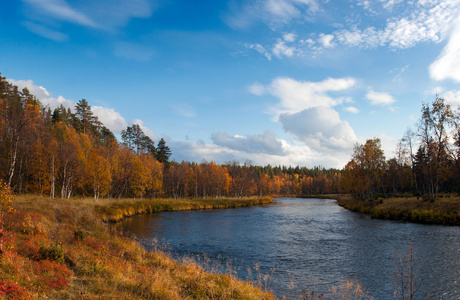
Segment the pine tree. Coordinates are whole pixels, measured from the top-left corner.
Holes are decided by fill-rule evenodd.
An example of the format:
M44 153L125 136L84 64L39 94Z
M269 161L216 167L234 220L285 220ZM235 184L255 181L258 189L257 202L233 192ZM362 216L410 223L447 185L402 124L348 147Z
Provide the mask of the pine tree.
M169 162L169 157L170 157L172 153L170 149L166 144L165 140L162 138L161 138L156 149L156 157L159 162L168 164L167 163Z
M94 116L90 106L86 100L87 99L82 99L76 104L75 108L76 112L75 115L81 122L83 129L83 133L85 133L89 130L95 125L99 124L99 121L98 121L96 116Z

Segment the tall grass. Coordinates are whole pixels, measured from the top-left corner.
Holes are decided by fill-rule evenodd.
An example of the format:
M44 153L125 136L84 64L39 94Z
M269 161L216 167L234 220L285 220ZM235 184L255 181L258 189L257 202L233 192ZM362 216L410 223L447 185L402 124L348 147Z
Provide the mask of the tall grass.
M171 200L108 200L96 202L91 199L52 199L29 195L17 197L14 204L17 213L11 214L5 219L4 250L0 260L0 297L11 299L161 299L276 299L270 292L262 289L250 281L239 280L231 273L214 272L207 270L196 261L190 260L179 262L173 259L166 253L159 251L146 251L138 242L118 232L115 227L102 220L115 221L114 215L124 217L133 214L153 211L153 208L163 210L175 210ZM197 204L192 201L178 202L178 209L195 209L211 208L212 200L203 200ZM225 207L224 200L218 200L215 205L221 208ZM241 200L241 205L250 205ZM226 206L238 205L230 203Z

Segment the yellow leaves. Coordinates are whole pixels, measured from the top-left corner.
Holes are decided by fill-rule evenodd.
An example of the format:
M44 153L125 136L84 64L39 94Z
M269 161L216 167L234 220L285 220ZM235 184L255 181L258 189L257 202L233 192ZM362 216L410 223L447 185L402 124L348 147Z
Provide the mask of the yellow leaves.
M14 212L13 203L13 196L11 191L8 187L6 183L1 180L0 181L0 218L4 219L3 218L4 215L10 213ZM2 221L4 220L0 220L0 222Z

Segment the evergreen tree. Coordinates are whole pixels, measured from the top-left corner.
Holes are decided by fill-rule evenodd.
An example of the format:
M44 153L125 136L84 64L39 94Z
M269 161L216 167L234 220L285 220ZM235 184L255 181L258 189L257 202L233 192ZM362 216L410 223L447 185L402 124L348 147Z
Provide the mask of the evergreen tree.
M80 121L82 126L83 132L84 133L85 133L89 130L95 131L93 127L94 127L101 124L100 123L97 118L98 117L94 116L90 106L86 100L87 99L82 99L76 104L75 108L76 112L75 115Z
M172 153L170 149L166 144L165 140L162 138L161 138L156 149L156 158L159 162L166 163L166 165L169 161L169 157L170 157Z

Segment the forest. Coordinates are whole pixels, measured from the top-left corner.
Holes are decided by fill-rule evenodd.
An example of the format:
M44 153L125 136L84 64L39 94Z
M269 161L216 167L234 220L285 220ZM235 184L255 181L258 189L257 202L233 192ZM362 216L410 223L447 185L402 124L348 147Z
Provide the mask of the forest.
M161 138L156 146L150 137L144 134L140 126L134 123L121 132L121 141L117 140L113 133L98 120L87 101L83 99L78 102L73 110L62 106L53 110L43 106L41 102L25 88L21 91L0 75L0 150L2 154L0 158L0 177L16 194L37 194L65 198L80 196L119 198L125 197L144 198L150 197L195 198L220 197L239 197L257 195L293 195L304 194L337 193L339 189L340 170L333 169L277 166L254 166L249 162L241 163L234 161L219 165L214 162L170 162L171 150Z
M455 110L438 96L432 104L423 104L419 121L413 130L408 130L398 145L395 157L387 160L381 148L381 142L377 138L367 140L365 144L355 146L352 157L343 170L335 169L276 166L256 166L248 162L231 161L219 165L214 162L181 162L169 161L172 151L163 139L159 140L156 146L153 140L144 133L139 125L133 124L121 132L120 141L92 112L91 107L85 99L79 100L73 110L62 106L53 110L45 106L25 88L21 91L0 75L0 178L17 194L37 194L65 198L84 196L116 198L128 197L141 198L153 197L192 198L223 197L245 197L255 195L307 195L347 193L361 200L371 200L377 197L391 197L407 194L420 196L426 199L435 200L441 192L460 192L460 143L459 110Z
M433 201L441 194L460 193L460 106L456 109L447 104L443 98L436 97L435 101L430 104L422 104L421 117L413 129L408 129L398 144L395 157L387 161L381 148L381 143L379 139L368 139L365 144L355 146L351 159L343 169L340 184L340 192L352 194L355 198L363 200L372 200L378 197L394 197L403 195L407 196L412 195L426 200Z

